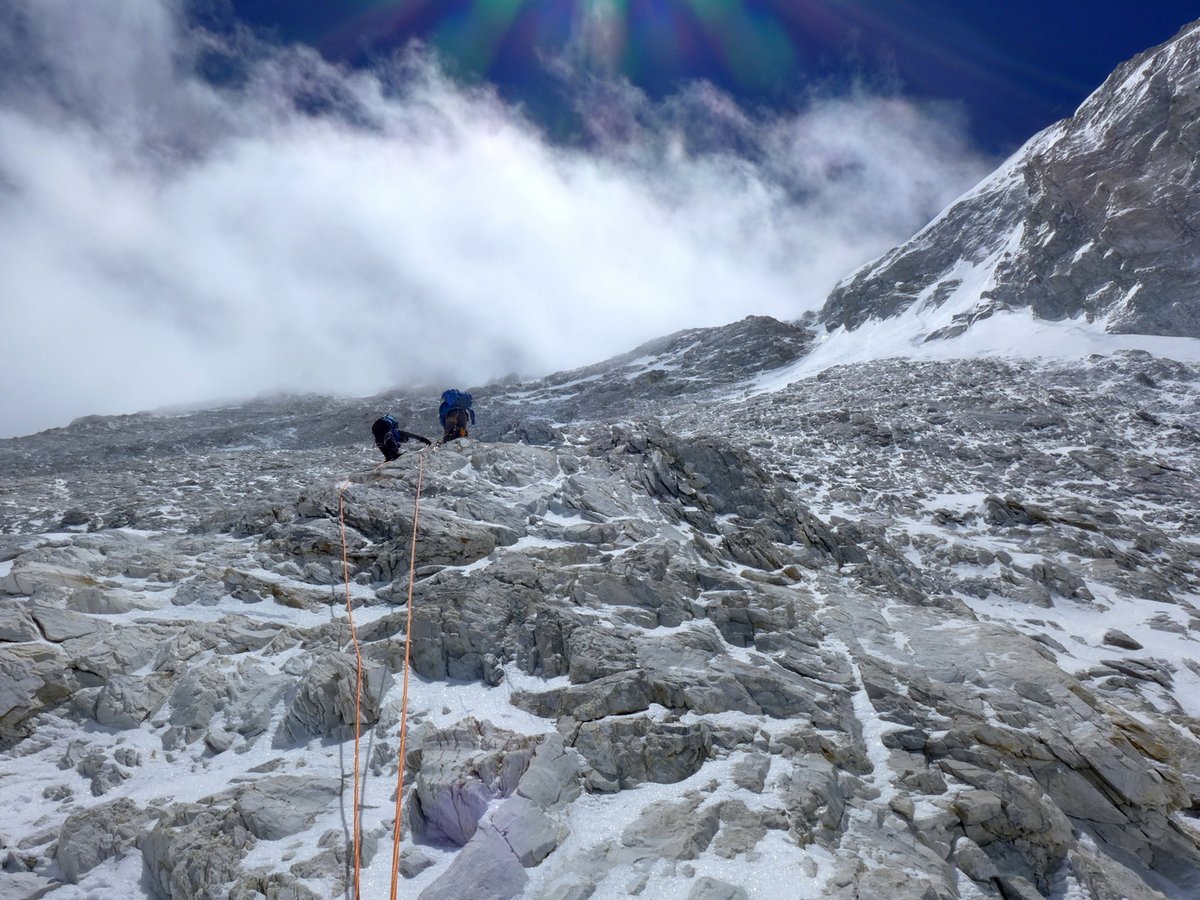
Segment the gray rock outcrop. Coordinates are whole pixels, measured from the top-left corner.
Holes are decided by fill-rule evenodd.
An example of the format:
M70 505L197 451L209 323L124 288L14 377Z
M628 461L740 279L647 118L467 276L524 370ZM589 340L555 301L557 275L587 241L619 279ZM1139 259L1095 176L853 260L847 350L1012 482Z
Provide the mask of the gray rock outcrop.
M267 777L197 802L176 804L166 809L140 845L155 888L160 897L182 900L204 898L235 890L231 885L242 876L242 859L261 841L277 841L310 827L317 816L336 803L341 785L333 779L284 775ZM313 896L303 885L293 889L293 896ZM244 882L240 890L249 890Z
M391 678L383 666L368 661L363 667L361 690L353 655L327 653L317 657L301 680L281 727L280 740L304 741L312 737L344 737L354 726L356 719L356 698L359 718L364 726L373 725L379 718L381 699Z
M124 889L167 897L338 897L352 890L354 775L358 771L361 863L372 888L385 880L397 799L405 895L582 898L619 895L775 898L780 884L743 875L778 868L799 895L834 899L1078 896L1082 898L1185 896L1200 870L1193 816L1200 801L1200 711L1196 699L1200 572L1196 413L1200 373L1194 365L1127 353L1061 364L1012 360L892 361L832 369L781 390L739 398L680 387L681 408L621 421L560 421L536 443L461 442L424 455L424 540L410 581L404 539L411 538L415 460L374 468L366 446L337 446L333 424L316 425L287 453L242 449L157 467L122 450L146 421L122 423L106 445L96 421L77 425L113 457L90 472L20 455L37 440L0 445L0 467L22 503L1 506L8 640L0 644L0 755L17 803L0 839L6 877L33 892L70 877L81 895ZM74 505L100 523L136 504L139 526L46 533ZM208 411L157 423L202 445L220 417ZM575 408L603 411L622 385L599 371ZM364 663L361 740L354 742L355 660L348 605ZM352 418L343 401L295 400L317 423ZM338 495L347 517L347 585L342 580ZM496 403L523 406L529 386L513 386ZM404 662L411 649L407 719L401 722ZM403 732L404 780L396 792Z
M146 833L148 824L153 818L153 813L140 808L130 800L122 798L101 804L71 815L66 819L58 836L56 858L66 880L77 884L83 875L107 859L133 851L138 840Z

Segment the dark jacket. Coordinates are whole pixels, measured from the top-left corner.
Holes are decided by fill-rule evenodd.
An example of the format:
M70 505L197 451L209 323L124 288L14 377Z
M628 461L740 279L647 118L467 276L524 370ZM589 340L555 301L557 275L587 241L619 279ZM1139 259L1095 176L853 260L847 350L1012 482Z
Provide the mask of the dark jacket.
M376 420L372 426L372 431L376 444L387 461L392 461L400 455L400 444L408 442L410 439L420 441L427 445L431 444L430 440L422 436L401 430L393 416L387 415Z

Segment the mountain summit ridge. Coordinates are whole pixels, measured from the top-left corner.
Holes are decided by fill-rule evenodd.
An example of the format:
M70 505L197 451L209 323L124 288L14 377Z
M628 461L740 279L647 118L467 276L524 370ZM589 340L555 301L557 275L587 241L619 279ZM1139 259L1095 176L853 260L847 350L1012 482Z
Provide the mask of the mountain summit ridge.
M1195 22L1167 42L1121 65L1071 116L1034 137L998 169L907 242L848 276L833 290L818 316L827 329L856 329L870 319L891 319L909 310L928 310L936 321L924 339L953 337L999 310L1027 308L1043 319L1085 318L1111 332L1200 337L1200 69L1200 22Z

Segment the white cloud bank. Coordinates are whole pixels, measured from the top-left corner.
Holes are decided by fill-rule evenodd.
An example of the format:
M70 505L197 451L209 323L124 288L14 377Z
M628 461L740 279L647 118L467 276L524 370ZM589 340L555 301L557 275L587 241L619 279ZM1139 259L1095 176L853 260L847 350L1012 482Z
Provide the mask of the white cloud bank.
M182 26L172 4L156 0L82 4L71 0L15 0L0 21L0 355L0 436L25 433L84 415L195 403L279 390L365 394L408 383L476 384L516 371L527 376L590 363L680 328L722 324L752 313L792 319L819 305L837 278L903 239L987 171L951 117L893 98L857 96L820 100L791 118L752 119L711 89L697 87L657 107L627 88L583 101L594 138L587 149L550 142L520 114L485 92L458 87L413 54L384 73L340 72L300 48L270 50L241 37L242 49ZM217 88L194 73L203 58L231 67L230 84Z

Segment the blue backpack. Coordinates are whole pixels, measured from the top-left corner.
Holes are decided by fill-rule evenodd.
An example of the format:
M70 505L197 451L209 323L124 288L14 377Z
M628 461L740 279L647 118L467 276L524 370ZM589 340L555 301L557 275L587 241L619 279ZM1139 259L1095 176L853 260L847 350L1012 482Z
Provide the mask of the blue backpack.
M468 392L461 392L455 389L449 389L443 392L439 409L439 419L443 427L445 427L445 420L450 411L454 409L461 409L469 412L472 424L474 424L475 418L472 406L472 395Z

